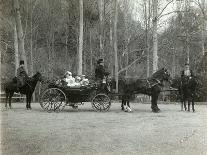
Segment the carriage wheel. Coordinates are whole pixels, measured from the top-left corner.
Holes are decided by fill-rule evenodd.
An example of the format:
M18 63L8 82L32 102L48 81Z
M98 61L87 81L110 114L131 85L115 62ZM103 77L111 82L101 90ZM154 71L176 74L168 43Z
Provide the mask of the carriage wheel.
M57 88L50 88L46 90L42 93L40 103L41 107L45 110L49 112L55 111L58 112L64 109L64 108L66 104L66 97L65 93L61 90Z
M105 94L97 94L92 100L92 105L93 109L95 109L97 111L107 111L109 110L111 105L111 101L109 97Z

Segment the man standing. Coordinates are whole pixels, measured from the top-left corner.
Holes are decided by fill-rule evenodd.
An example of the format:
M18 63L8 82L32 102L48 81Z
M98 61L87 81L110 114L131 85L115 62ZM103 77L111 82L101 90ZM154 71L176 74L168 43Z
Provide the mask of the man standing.
M28 76L25 69L24 65L24 61L22 60L20 60L20 65L18 69L17 70L17 91L19 91L19 87L20 88L25 85L25 83L28 78Z

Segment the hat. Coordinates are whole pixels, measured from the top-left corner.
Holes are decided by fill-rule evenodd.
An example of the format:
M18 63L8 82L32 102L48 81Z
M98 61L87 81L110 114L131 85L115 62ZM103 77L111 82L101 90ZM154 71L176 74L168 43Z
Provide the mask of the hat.
M103 59L99 59L97 62L97 64L103 63Z
M73 74L69 71L68 71L64 74L67 75L71 75Z
M24 64L24 61L22 60L20 60L20 65Z
M82 79L78 76L77 75L75 79L80 80Z

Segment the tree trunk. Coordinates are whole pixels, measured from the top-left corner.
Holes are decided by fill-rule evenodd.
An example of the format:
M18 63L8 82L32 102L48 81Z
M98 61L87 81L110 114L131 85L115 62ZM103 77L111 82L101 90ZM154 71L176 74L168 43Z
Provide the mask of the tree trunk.
M35 74L33 72L33 23L32 22L33 18L32 13L33 15L33 8L30 13L30 32L31 36L30 39L30 75L31 75ZM30 2L31 4L31 1Z
M111 63L110 62L111 75L114 76L114 66L113 59L114 61L113 54L114 56L113 49L113 27L112 16L110 19L110 39L109 37L110 41L110 50L111 48L110 53L110 61ZM113 0L110 0L110 14L112 14L113 6Z
M93 50L92 45L92 31L91 33L92 29L90 27L89 31L90 35L89 33L90 37L90 71L92 75L93 71L93 51L92 48Z
M99 27L99 35L100 49L100 55L103 59L104 54L103 43L103 29L104 31L103 24L103 14L104 2L103 1L105 0L101 0L97 1L99 2L99 22L100 20Z
M155 73L157 71L158 67L158 58L157 51L158 47L156 46L158 46L157 31L157 24L158 20L157 15L157 10L158 0L153 0L153 73Z
M147 35L146 33L147 37L146 39L147 45L147 77L151 76L150 75L150 45L149 41L150 43L149 38L149 34L150 24L151 10L151 0L149 0L148 5L148 16L146 20L147 20Z
M15 13L16 28L17 32L18 42L18 49L20 57L20 60L24 60L25 64L25 68L26 72L28 72L27 63L27 62L24 46L24 36L22 27L21 18L20 12L19 1L17 0L13 0L14 7Z
M83 0L79 0L79 4L80 8L79 7L80 11L80 16L79 27L80 25L79 29L80 27L79 32L79 42L78 57L78 75L82 75L82 56L83 42Z
M16 23L14 21L14 43L15 57L15 76L17 76L17 69L19 65L19 59L18 44L18 40L16 27Z
M201 29L202 39L201 43L202 45L202 54L205 55L205 40L206 36L205 38L206 30L206 23L205 14L204 13L206 12L205 9L206 11L205 0L202 0L201 2L201 6L203 6L203 12L202 10L203 14L203 15L202 19L203 17L202 25L202 31Z
M117 47L117 22L118 18L117 20L118 16L118 4L117 0L114 0L114 8L115 6L114 13L115 11L114 20L114 56L115 60L114 58L115 64L115 74L116 88L116 93L118 93L118 62Z
M148 35L149 31L149 23L150 9L150 2L149 0L149 4L148 8L149 6L148 10L149 12L147 15L147 2L144 2L144 8L145 22L145 45L147 56L147 79L149 76L149 38L148 40L149 33Z

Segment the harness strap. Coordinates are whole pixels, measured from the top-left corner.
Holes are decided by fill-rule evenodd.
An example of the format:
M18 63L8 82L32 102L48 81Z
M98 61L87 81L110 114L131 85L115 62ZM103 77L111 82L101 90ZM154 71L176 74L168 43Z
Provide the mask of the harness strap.
M147 82L150 89L151 87L149 80L147 78Z
M159 84L161 84L161 81L157 79L153 78L155 81L156 79L156 83L155 83L151 85L148 79L147 78L147 82L149 86L149 88L151 88L156 85Z

